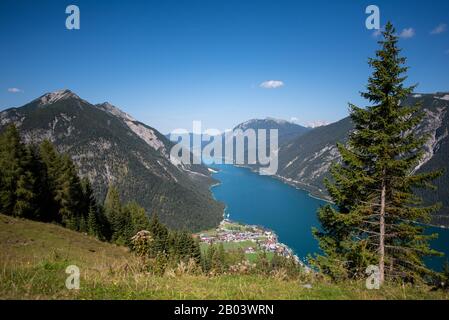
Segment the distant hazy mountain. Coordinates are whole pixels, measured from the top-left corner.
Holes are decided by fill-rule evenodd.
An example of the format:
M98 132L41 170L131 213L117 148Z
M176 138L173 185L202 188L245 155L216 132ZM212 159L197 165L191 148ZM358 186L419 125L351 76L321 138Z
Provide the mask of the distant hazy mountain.
M278 145L290 141L311 130L312 129L297 124L282 120L271 118L267 118L265 119L252 119L239 124L233 128L234 132L238 129L245 131L248 129L258 130L259 129L266 129L267 145L267 150L269 150L268 146L270 141L269 129L278 129ZM216 139L221 139L223 148L222 151L223 157L225 151L224 146L227 141L224 134L217 136L211 136L203 134L196 134L190 133L183 136L181 143L183 147L188 148L199 158L204 147ZM200 148L193 145L193 138L202 139L201 144L198 144ZM167 133L166 137L174 142L176 142L174 137ZM248 152L247 143L245 143L245 154ZM234 151L236 147L236 145L234 141Z
M323 120L315 120L317 121L312 121L307 123L306 126L306 127L311 128L316 128L322 126L328 125L332 122L330 122Z
M192 133L184 134L180 136L169 133L165 135L170 141L176 144L179 143L184 148L189 150L197 159L201 159L201 153L202 149L206 146L213 137L205 134L194 134ZM194 141L199 141L199 143L195 144L194 145Z
M147 209L149 213L156 212L164 223L173 228L184 228L195 231L216 226L222 218L223 206L212 198L208 187L213 181L206 167L198 165L190 166L170 161L169 152L173 143L155 129L136 120L116 107L108 103L94 105L82 99L68 89L43 95L20 108L11 108L0 113L0 130L8 124L14 122L27 142L39 142L45 139L51 140L60 151L69 153L78 166L81 175L89 177L100 200L104 198L109 184L115 184L120 191L123 201L135 200Z
M290 141L311 130L312 129L294 123L283 120L271 118L267 118L263 119L252 119L238 125L233 129L240 129L245 130L249 128L256 130L259 129L266 129L268 133L268 129L277 129L278 131L279 144L281 144Z
M269 118L263 119L252 119L237 125L233 129L237 138L238 136L238 128L244 132L249 129L256 130L256 137L256 141L258 141L259 132L257 130L264 129L266 130L266 147L265 154L267 155L271 152L273 152L276 145L271 146L271 138L270 129L277 129L278 133L277 149L281 145L297 138L311 130L312 129L284 120ZM245 159L245 165L254 169L259 166L256 164L249 164L248 154L251 152L259 158L258 142L256 143L255 150L251 150L251 148L246 141L244 145ZM237 150L236 142L234 140L234 149Z
M322 180L329 175L328 170L332 164L341 161L336 146L336 142L346 142L349 132L354 128L349 117L337 122L316 128L282 145L279 151L279 167L278 174L280 178L292 184L308 190L317 196L327 196ZM449 125L449 116L448 112L449 102L449 93L437 93L435 94L416 94L404 101L405 106L420 101L426 116L424 123L418 128L419 132L430 134L430 139L425 147L426 153L425 157L416 169L426 171L445 167L446 173L435 181L438 191L427 191L422 194L426 200L443 202L444 208L434 218L433 223L449 225L449 139L448 135Z

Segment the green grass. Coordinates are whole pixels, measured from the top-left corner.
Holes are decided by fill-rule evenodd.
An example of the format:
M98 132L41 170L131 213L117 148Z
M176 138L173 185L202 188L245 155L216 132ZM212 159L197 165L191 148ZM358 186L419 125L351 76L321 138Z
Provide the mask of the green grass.
M254 248L256 252L252 253L245 253L247 260L253 263L257 260L259 256L262 252L261 250L257 248L257 244L253 242L248 240L249 241L235 242L223 242L223 246L226 251L230 251L240 249L238 248L245 249L249 247L253 247ZM202 253L206 253L209 246L209 244L204 243L200 243L200 248ZM273 258L274 254L273 252L267 252L266 255L268 260L271 260Z
M257 249L257 244L254 242L247 240L246 241L236 242L224 242L223 245L224 249L227 250L236 250L240 248L242 249L246 249L250 247L252 247L255 249Z
M91 237L53 225L12 218L0 214L0 299L7 299L449 299L449 294L439 291L430 291L428 287L394 286L386 285L380 290L366 290L363 282L351 282L338 285L322 282L299 281L284 281L275 277L255 275L225 275L213 277L198 275L156 276L140 271L139 264L133 255L125 248L101 242ZM72 264L78 265L81 272L80 290L69 290L65 288L65 268ZM307 283L311 283L313 288L307 289L302 286Z
M248 260L253 263L255 263L259 257L259 254L261 253L256 252L254 253L246 253L245 255ZM269 261L273 258L274 254L273 252L268 252L267 251L266 256Z

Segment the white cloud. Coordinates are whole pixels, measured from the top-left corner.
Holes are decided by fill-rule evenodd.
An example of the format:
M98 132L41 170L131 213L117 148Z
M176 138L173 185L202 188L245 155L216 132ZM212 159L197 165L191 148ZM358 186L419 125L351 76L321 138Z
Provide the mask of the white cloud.
M261 88L268 89L274 89L279 88L283 86L284 86L284 82L279 80L268 80L263 82L259 85Z
M431 31L430 34L434 35L439 34L440 34L446 31L447 27L447 25L442 23L440 24Z
M8 88L7 91L11 93L19 93L23 92L23 90L18 88L12 87L14 88Z
M294 123L298 122L299 119L296 117L291 117L290 120L290 122Z
M406 28L402 30L402 31L399 35L399 37L407 39L407 38L411 38L415 35L415 31L414 29L410 27L411 28Z
M380 28L378 29L373 30L371 35L372 35L373 38L377 38L382 35L382 34L385 30L385 27L384 26L380 26Z

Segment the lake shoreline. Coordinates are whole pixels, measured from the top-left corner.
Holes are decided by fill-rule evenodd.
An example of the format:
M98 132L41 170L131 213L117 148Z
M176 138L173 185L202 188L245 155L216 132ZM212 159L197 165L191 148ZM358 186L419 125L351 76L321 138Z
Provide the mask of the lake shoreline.
M211 189L215 199L224 204L223 219L230 218L235 221L250 225L259 225L275 231L282 243L287 244L290 249L305 262L310 255L321 254L319 247L311 233L312 228L320 226L316 213L320 206L327 205L321 198L311 196L307 190L294 186L276 177L261 176L249 168L242 166L228 165L221 167L217 165L217 172L214 176L218 182ZM432 241L432 246L435 250L445 253L446 257L449 256L449 249L447 245L449 241L449 234L448 229L440 226L425 225L426 234L439 233L438 238ZM433 270L441 270L442 263L440 258L432 257L426 259ZM299 192L297 195L294 191Z
M212 167L215 172L210 171L212 175L218 182L210 186L210 189L213 195L215 200L224 203L223 215L223 219L220 224L220 225L227 222L234 222L242 225L248 227L256 226L262 229L270 231L274 234L276 239L278 239L276 242L276 246L285 248L285 252L290 252L290 255L301 265L307 268L309 268L307 260L309 254L302 254L295 249L291 245L287 245L285 241L280 241L278 233L280 231L261 223L249 223L230 215L232 214L229 211L229 206L227 202L223 200L219 200L214 193L214 189L223 185L224 184L216 175L223 172L223 168ZM301 191L305 193L308 197L321 201L323 200L308 194L307 191L285 183L279 179L276 179L283 185L291 187L295 190ZM235 165L229 165L232 167L240 169L243 169L251 174L259 175L248 167Z
M223 215L223 219L217 227L218 229L222 225L227 222L236 223L246 227L257 227L263 230L271 232L277 240L276 241L276 245L281 247L285 247L287 252L289 252L292 257L301 265L306 268L308 268L304 256L302 260L297 256L292 248L287 245L283 243L278 241L279 238L275 231L267 227L262 225L252 224L248 224L238 221L234 221L230 219L230 214L226 212L228 207L226 203L224 203ZM219 201L215 197L212 191L213 188L220 186L222 182L218 180L218 182L211 185L209 189L213 196L216 201ZM217 168L209 168L212 175L213 176L219 173L221 171Z
M316 193L310 190L315 188L307 184L296 181L289 180L289 179L282 176L276 174L268 177L270 177L277 180L298 190L301 190L307 192L308 196L315 199L326 202L330 204L334 204L334 202L328 198L316 194ZM432 227L447 230L449 230L449 226L430 224L422 224L427 227ZM243 165L234 165L234 166L250 170L253 173L258 174L257 170L251 167Z
M280 181L287 185L288 185L298 190L301 190L307 192L310 197L319 200L333 204L333 202L327 197L322 196L311 190L314 188L310 185L296 181L289 180L289 179L282 176L275 174L277 175L273 175L267 176ZM258 174L257 170L249 166L241 165L233 165L236 167L247 169L254 173Z

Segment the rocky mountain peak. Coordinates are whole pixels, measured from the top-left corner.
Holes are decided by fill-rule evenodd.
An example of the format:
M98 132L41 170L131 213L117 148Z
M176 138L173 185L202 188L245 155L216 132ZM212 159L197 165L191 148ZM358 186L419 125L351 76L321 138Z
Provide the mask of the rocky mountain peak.
M44 95L39 98L38 97L39 103L39 105L49 105L61 100L65 100L71 98L80 99L80 97L71 91L67 89L62 89L64 90L60 90L44 94Z
M0 111L0 131L11 122L17 125L24 140L28 143L37 144L46 139L50 140L60 152L68 154L75 163L80 175L90 180L97 199L105 199L109 185L113 184L120 190L122 202L135 201L145 208L147 213L158 212L162 221L171 228L188 229L196 231L209 229L217 225L223 216L223 206L214 200L208 187L214 182L205 166L182 166L171 161L168 150L173 145L156 129L136 120L108 102L96 105L84 100L69 90L61 90L45 94L20 107Z
M265 121L276 122L274 123L281 124L285 124L292 123L288 121L283 119L280 119L272 117L267 117L263 120Z
M123 119L124 120L132 121L136 121L133 117L128 114L117 107L108 102L102 102L104 103L96 104L96 107L112 114Z

